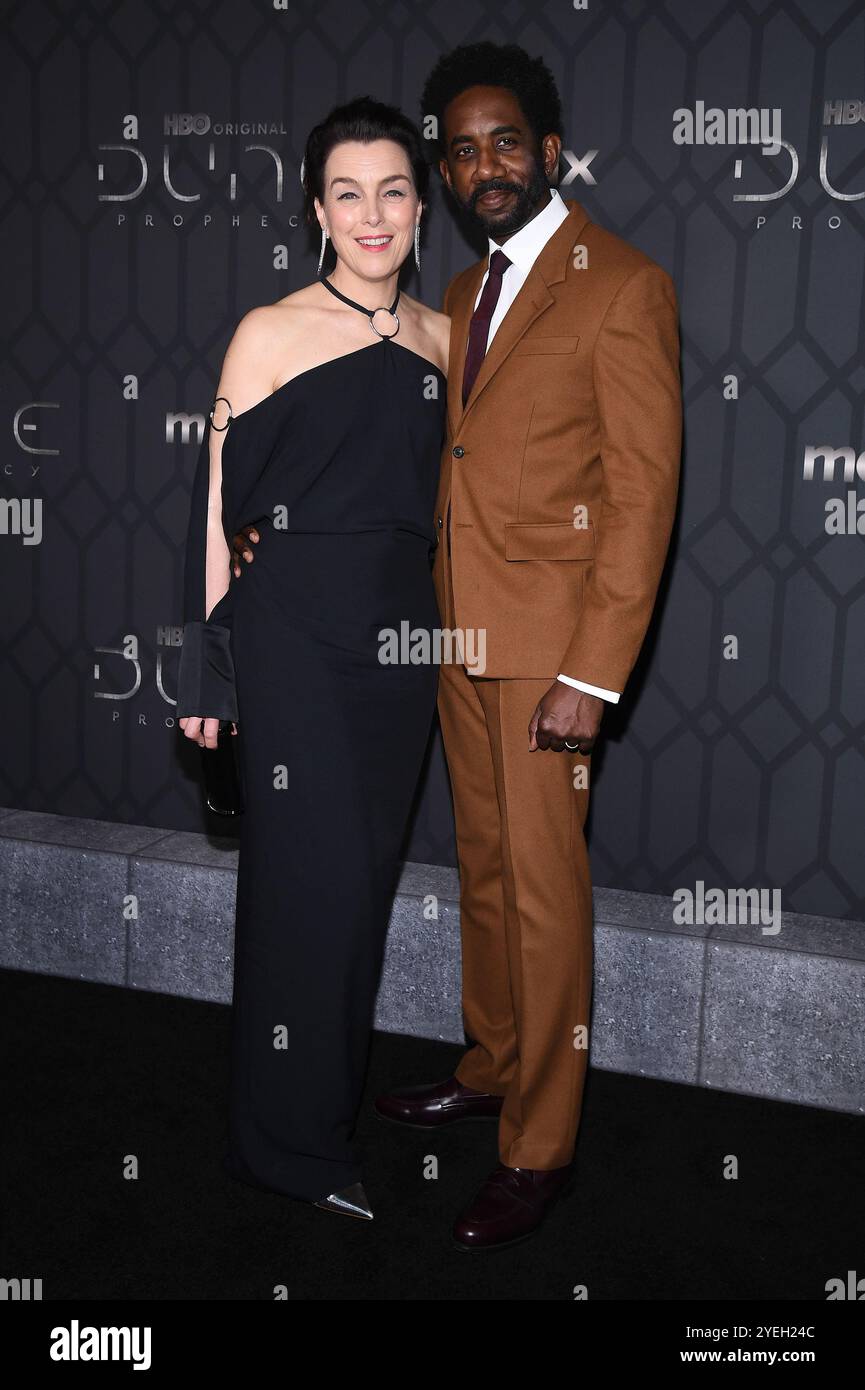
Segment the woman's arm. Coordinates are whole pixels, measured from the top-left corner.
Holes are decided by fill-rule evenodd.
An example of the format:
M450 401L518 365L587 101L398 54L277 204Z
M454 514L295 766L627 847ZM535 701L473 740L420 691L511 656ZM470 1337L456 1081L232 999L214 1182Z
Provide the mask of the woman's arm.
M239 324L226 353L214 402L212 419L208 419L194 477L187 536L184 587L184 634L178 678L177 717L184 735L203 746L216 747L219 721L227 719L236 724L238 717L234 667L230 644L231 621L229 551L224 532L222 510L222 449L232 416L240 414L270 393L273 383L273 334L269 306L250 311Z
M208 618L214 609L227 592L229 585L229 549L224 535L222 497L222 446L226 434L230 428L228 406L225 400L218 400L213 409L214 427L209 430L209 479L206 521L205 593L206 597L205 610ZM219 389L222 395L222 382Z

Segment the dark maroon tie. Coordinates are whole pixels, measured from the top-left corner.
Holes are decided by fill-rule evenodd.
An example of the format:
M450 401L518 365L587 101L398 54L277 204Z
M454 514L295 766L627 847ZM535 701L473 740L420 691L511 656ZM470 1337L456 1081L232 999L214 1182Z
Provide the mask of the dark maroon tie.
M490 323L500 295L503 273L511 263L502 250L498 249L491 254L488 276L479 302L473 314L470 325L462 389L462 401L465 405L486 352Z

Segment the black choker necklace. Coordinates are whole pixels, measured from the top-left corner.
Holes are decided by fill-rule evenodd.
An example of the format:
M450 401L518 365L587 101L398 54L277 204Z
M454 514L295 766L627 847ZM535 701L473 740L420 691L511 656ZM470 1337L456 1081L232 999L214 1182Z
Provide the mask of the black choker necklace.
M330 292L346 304L360 311L369 317L372 328L379 338L385 341L396 336L400 326L400 321L395 311L400 297L399 286L391 308L381 307L371 310L347 297L334 287L327 279L324 274L319 274L319 280ZM392 333L388 334L381 333L375 323L375 315L381 313L389 314L396 322L396 327Z

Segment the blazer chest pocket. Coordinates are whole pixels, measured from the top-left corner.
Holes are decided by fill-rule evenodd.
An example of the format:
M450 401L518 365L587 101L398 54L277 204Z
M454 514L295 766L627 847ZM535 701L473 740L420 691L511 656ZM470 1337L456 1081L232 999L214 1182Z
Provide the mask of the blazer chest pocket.
M558 336L525 336L518 341L513 350L514 355L559 354L575 352L581 338L577 335L568 337Z
M505 558L510 561L527 560L590 560L594 558L595 545L593 524L590 520L586 528L575 528L572 523L505 523Z

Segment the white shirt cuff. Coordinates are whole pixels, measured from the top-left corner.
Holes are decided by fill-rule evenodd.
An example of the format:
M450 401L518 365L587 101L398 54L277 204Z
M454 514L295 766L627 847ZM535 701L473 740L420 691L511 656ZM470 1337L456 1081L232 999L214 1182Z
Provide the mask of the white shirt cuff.
M557 679L587 693L600 697L613 703L617 703L620 699L620 693L615 692L580 681L559 673Z

